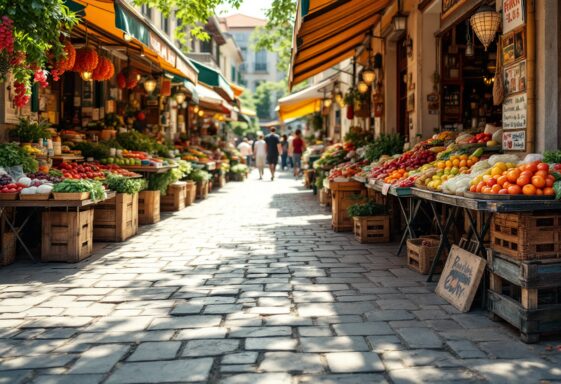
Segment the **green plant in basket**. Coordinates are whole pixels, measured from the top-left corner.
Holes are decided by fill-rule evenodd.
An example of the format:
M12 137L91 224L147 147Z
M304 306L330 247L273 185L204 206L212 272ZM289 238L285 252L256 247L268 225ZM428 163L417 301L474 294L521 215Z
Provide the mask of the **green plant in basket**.
M47 120L33 121L29 118L20 118L17 126L12 130L11 135L22 143L35 143L40 139L47 138L51 138L51 133L49 130L50 124Z
M236 164L231 167L230 171L235 174L243 174L247 173L248 169L248 167L244 164Z
M378 204L370 200L365 203L360 203L354 204L348 208L348 212L349 216L354 217L374 216L386 213L386 209L384 205Z
M211 179L211 175L207 172L203 170L195 169L190 173L189 178L191 180L197 182L202 182L207 181Z

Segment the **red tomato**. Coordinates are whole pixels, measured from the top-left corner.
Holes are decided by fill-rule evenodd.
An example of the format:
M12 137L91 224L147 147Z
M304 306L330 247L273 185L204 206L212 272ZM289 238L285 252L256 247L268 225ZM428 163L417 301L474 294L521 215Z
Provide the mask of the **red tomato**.
M538 164L537 165L537 169L540 170L549 171L549 165L546 163L540 163Z

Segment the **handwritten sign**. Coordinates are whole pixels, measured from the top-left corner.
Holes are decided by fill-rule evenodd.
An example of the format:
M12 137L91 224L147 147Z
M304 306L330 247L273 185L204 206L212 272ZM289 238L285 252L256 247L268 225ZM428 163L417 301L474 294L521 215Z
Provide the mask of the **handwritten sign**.
M508 95L515 93L522 92L526 92L526 60L523 60L505 68L503 73L504 75L504 79L505 93Z
M382 187L382 191L381 191L384 196L386 196L388 193L390 189L391 185L392 184L387 183L384 183Z
M506 97L503 103L503 129L510 130L526 128L527 124L527 96L524 92L524 94L515 95Z
M525 24L525 0L503 0L503 33L506 33Z
M470 308L484 271L486 263L484 259L464 250L457 246L453 245L436 289L436 293L451 304L461 312L468 312Z
M526 138L525 137L525 131L518 131L514 132L503 132L503 142L502 144L503 150L518 151L524 151L525 149Z

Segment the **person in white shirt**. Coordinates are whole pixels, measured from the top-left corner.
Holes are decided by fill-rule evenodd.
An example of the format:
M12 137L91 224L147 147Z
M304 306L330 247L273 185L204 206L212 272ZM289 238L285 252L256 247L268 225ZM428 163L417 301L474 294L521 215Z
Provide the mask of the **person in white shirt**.
M238 145L237 149L239 150L242 157L246 159L246 163L248 167L251 166L251 160L253 152L252 147L247 138L244 138L242 142Z
M259 173L259 178L261 181L263 176L267 155L267 145L264 140L264 136L262 132L258 132L258 137L254 144L254 154L255 164L258 169Z
M288 154L287 152L288 158L288 162L291 168L295 167L294 166L292 156L293 158L293 147L292 142L294 138L294 136L292 132L290 130L288 133L288 140L287 138L288 144Z

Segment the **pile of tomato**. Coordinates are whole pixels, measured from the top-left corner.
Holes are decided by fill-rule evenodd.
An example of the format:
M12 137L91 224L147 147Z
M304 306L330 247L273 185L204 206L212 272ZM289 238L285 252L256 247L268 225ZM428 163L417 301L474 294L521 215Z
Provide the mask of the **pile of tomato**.
M554 176L550 173L550 168L547 163L537 162L511 167L503 167L495 165L491 170L491 174L484 175L481 181L471 185L470 190L472 192L491 194L500 194L536 196L553 196L555 193L553 186L556 180Z
M101 179L105 178L105 176L101 169L95 164L83 163L85 164L63 162L55 168L59 169L62 173L64 178L69 179Z

